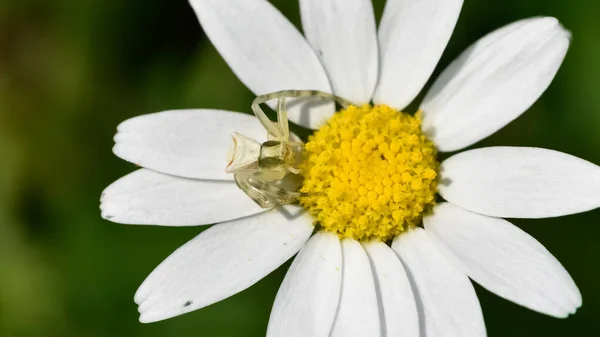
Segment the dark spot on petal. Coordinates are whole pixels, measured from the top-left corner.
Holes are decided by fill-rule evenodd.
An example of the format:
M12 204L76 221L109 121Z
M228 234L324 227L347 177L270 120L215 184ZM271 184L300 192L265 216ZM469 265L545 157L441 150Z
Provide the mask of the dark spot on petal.
M185 301L184 307L186 307L190 306L193 302L191 301L187 301L186 303Z

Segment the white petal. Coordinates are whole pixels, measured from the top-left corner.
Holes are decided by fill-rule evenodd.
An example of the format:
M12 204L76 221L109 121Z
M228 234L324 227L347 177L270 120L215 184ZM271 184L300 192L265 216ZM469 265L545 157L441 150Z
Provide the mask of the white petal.
M300 5L303 27L307 39L319 56L329 76L334 93L356 104L364 104L369 102L373 93L378 74L378 51L376 26L372 2L368 0L300 0Z
M504 298L536 311L557 317L566 317L581 306L582 299L579 290L566 270L538 241L506 220L488 217L467 211L448 203L443 203L435 207L433 215L424 218L425 228L445 257L457 265L472 279L490 291Z
M466 275L449 263L432 242L425 231L419 227L395 237L392 247L399 256L404 265L413 286L413 290L419 310L422 335L429 337L481 337L486 336L486 332L480 305L473 287Z
M288 89L301 90L309 89L331 92L331 87L325 71L320 61L308 43L300 33L278 10L265 0L190 0L204 31L236 75L247 87L257 95ZM324 104L289 104L289 119L305 127L318 128L335 112L334 103L328 102Z
M375 103L388 105L401 110L408 106L419 93L433 72L450 38L462 8L463 0L388 0L385 7L379 30L379 43L381 56L380 77L374 96Z
M306 336L323 337L329 336L339 302L341 285L342 263L342 253L339 239L333 234L325 232L319 232L308 241L294 260L277 294L269 322L267 337L302 337Z
M229 180L233 179L232 175L226 173L225 169L228 163L227 156L232 143L232 133L236 131L258 141L266 140L266 132L255 117L247 114L216 110L202 110L179 110L163 112L140 116L127 120L118 126L118 132L115 137L116 144L113 149L114 153L121 158L137 165L168 174L191 178Z
M446 200L473 212L496 217L521 218L540 218L553 217L583 212L600 207L600 167L576 157L556 151L538 148L510 147L490 147L463 152L444 161L441 166L442 181L439 187L439 192Z
M443 72L426 96L421 108L424 112L423 129L442 151L454 151L470 145L494 133L515 119L531 106L548 87L558 70L566 54L570 41L570 33L563 28L555 18L544 17L519 21L504 27L482 38L469 48Z
M167 175L145 169L141 169L119 179L104 190L101 199L101 205L102 217L113 222L128 224L175 226L192 226L210 224L239 218L259 213L264 211L239 189L234 182L220 181L198 180Z
M143 283L135 294L135 302L139 305L140 321L146 323L166 319L204 307L229 297L249 287L270 273L294 255L308 239L313 230L311 218L296 207L288 206L251 217L213 226L175 251L154 270Z
M378 292L378 299L383 312L382 322L383 320L385 329L385 336L420 337L419 319L413 291L405 270L402 264L392 249L385 244L380 242L370 242L363 245L369 257L373 271Z
M350 239L343 239L342 244L343 265L341 297L337 314L330 336L331 337L348 337L381 336L381 321L379 315L379 310L377 297L373 275L368 257L364 249L357 241Z

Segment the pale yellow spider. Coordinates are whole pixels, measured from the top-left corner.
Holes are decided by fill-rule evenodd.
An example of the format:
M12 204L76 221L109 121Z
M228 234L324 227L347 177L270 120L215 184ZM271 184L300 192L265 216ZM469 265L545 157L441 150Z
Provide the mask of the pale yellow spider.
M268 133L268 140L261 144L236 132L232 135L234 144L226 172L234 174L234 178L239 188L243 191L262 208L269 208L295 202L301 194L297 191L300 181L299 176L300 172L297 167L304 144L300 141L290 139L286 105L286 98L308 98L313 97L333 100L343 107L348 107L351 103L341 98L325 92L310 90L285 90L258 96L253 100L251 108ZM277 122L271 121L260 107L260 105L268 102L277 98Z

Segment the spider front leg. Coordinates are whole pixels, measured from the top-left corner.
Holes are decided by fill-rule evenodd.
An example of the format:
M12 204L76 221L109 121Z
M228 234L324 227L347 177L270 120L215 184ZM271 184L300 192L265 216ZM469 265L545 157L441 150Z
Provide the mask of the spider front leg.
M329 93L316 90L284 90L282 91L274 92L258 96L253 100L251 107L252 110L267 130L270 136L270 139L276 139L280 140L289 138L289 130L286 105L286 98L319 98L333 100L343 107L346 108L352 104L352 103L342 98ZM278 100L277 108L278 118L278 124L271 121L260 107L261 104L267 103L274 99Z
M266 129L270 139L280 139L283 137L283 133L274 122L271 121L261 108L259 105L268 101L268 95L262 95L257 97L256 97L252 103L251 108L255 115Z
M289 133L289 127L287 111L286 102L286 98L284 97L279 97L278 100L277 110L278 118L278 122L280 129L282 133L283 139L289 139L290 134Z

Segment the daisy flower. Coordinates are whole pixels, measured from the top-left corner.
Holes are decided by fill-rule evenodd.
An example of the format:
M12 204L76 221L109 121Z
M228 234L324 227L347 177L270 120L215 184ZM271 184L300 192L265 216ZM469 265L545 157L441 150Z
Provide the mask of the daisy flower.
M552 17L538 17L515 22L490 33L471 46L438 77L414 116L401 112L413 101L430 77L451 35L462 6L462 0L388 0L379 29L369 0L299 0L305 37L266 0L190 0L206 34L240 80L257 95L283 90L316 90L332 93L354 104L336 113L334 104L292 104L288 110L290 121L316 130L304 147L304 159L299 166L303 179L299 204L263 210L239 189L225 169L232 131L259 141L266 140L266 131L254 117L240 113L204 109L169 111L134 118L119 124L114 154L143 168L116 181L104 191L101 201L102 217L116 223L173 226L190 226L217 223L175 251L148 276L134 296L143 322L159 321L205 307L248 288L297 254L275 298L266 336L486 336L483 314L470 279L497 295L532 310L555 317L565 317L575 312L583 298L565 268L536 240L503 218L547 218L583 212L600 207L600 167L581 159L545 148L493 147L463 151L438 164L437 153L461 150L496 132L528 109L548 87L566 55L571 35ZM436 203L436 194L446 201Z

